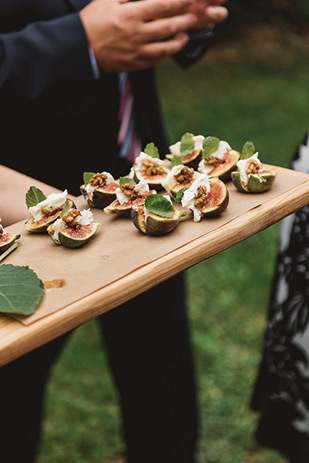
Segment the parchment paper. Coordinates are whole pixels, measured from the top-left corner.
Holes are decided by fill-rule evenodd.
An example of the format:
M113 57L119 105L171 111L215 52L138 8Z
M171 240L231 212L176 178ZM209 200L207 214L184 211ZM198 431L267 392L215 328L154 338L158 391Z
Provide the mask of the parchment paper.
M31 316L18 318L22 324L28 325L39 319L48 315L122 277L136 269L219 227L223 226L247 211L302 183L302 179L292 175L293 171L286 169L280 169L277 178L271 190L261 194L246 194L238 192L232 184L228 184L230 199L228 208L219 218L203 219L198 223L193 222L191 213L184 219L172 233L161 237L153 237L141 234L129 219L113 215L107 215L102 210L93 209L95 221L102 222L97 233L83 248L70 249L55 245L47 235L29 233L25 231L24 222L20 222L7 228L10 232L21 233L18 249L8 256L3 263L31 267L43 282L61 279L63 287L47 290L36 312ZM88 208L87 204L81 196L75 202L80 209Z

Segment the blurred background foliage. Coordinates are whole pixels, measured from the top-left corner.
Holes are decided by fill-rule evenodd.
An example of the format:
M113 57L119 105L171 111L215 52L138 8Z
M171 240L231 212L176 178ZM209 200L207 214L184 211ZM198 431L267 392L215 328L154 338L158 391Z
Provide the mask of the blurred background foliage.
M246 32L248 28L266 24L277 27L290 29L296 32L301 32L308 28L309 20L309 5L308 0L233 0L228 3L228 7L230 14L221 31L221 36L225 37L229 35L231 31L236 32L240 35Z

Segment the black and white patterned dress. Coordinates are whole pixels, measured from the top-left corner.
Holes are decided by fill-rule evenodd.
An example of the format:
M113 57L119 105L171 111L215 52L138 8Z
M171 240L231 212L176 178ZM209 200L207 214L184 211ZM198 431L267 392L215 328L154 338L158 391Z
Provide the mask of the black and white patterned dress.
M280 243L270 301L263 356L251 403L252 408L260 412L260 417L255 436L259 444L277 449L285 455L294 463L309 463L309 205L283 220L280 238ZM309 173L309 131L303 142L299 147L292 163L292 169Z

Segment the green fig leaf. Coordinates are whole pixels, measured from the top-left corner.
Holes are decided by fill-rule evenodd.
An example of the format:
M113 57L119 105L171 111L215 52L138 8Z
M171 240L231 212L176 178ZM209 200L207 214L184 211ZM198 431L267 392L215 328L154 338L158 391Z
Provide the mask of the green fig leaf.
M136 185L136 183L133 179L126 177L120 177L119 181L119 185L121 186L127 183L129 183L135 185Z
M26 204L28 208L32 207L45 200L47 198L46 197L42 191L38 188L34 186L31 186L27 192L26 195Z
M146 209L150 212L160 216L163 217L169 218L173 216L175 210L171 203L168 199L161 195L157 194L153 194L146 197L145 204Z
M18 266L2 264L0 267L0 312L2 313L26 315L31 315L35 311L45 292L43 284L34 271L28 267L24 266Z
M94 172L84 172L83 175L83 180L85 185L87 185L88 184L90 180L95 174Z
M178 165L184 165L180 157L176 155L174 155L171 161L171 168L172 168Z
M182 137L180 143L180 152L182 156L186 156L191 154L194 149L195 146L192 134L191 134L187 132Z
M244 145L242 149L241 155L240 159L246 159L252 156L255 152L255 146L253 142L251 141L247 141Z
M203 149L204 153L203 158L207 158L218 150L220 141L219 138L211 136L209 136L205 138L203 142Z
M177 192L175 198L174 197L175 201L175 202L180 203L181 203L182 198L184 193L188 188L189 187L185 187L183 188Z
M148 143L145 148L144 151L146 154L154 158L160 158L159 152L157 147L155 146L153 142L149 143Z

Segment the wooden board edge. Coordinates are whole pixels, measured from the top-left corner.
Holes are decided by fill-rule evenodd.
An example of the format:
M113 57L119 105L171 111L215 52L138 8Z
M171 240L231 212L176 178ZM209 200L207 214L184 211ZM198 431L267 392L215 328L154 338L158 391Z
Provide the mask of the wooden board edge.
M232 246L275 223L295 211L309 204L309 175L297 172L298 177L305 179L302 184L278 196L234 219L229 223L229 227L224 226L209 233L197 239L146 265L135 270L126 276L72 304L28 326L24 326L15 320L5 321L5 328L7 335L2 336L0 351L0 365L7 363L67 332L105 312L114 308L159 283L197 263ZM259 220L255 220L258 212ZM104 299L104 308L101 306ZM240 226L245 223L244 227Z

